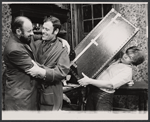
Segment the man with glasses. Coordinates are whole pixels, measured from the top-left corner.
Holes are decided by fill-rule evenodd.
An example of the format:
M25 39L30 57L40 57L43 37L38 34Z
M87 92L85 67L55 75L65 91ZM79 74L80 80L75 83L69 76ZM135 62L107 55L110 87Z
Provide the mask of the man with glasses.
M136 66L144 62L144 56L142 52L142 51L135 46L132 46L125 51L127 52L123 54L123 56L113 63L96 78L98 79L92 79L83 74L84 77L78 81L82 86L91 85L90 93L87 99L86 110L97 110L108 111L112 110L113 100L113 95L116 89L129 82L132 81L132 67L133 65Z

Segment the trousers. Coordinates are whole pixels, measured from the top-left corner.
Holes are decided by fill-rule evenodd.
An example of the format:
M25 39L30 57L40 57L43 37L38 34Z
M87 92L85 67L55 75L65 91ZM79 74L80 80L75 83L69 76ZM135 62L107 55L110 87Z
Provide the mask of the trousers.
M93 111L91 110L98 111L111 111L113 108L113 99L114 93L108 93L99 89L100 88L94 88L94 90L90 91L90 92L87 98L86 105L85 109L88 111Z

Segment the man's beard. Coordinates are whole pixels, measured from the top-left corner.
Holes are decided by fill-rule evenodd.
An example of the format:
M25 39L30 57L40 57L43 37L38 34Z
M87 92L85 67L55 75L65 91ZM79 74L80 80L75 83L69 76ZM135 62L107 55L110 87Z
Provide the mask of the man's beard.
M29 39L29 37L27 38L26 39L23 35L20 37L20 41L25 44L30 44L31 40L31 35Z

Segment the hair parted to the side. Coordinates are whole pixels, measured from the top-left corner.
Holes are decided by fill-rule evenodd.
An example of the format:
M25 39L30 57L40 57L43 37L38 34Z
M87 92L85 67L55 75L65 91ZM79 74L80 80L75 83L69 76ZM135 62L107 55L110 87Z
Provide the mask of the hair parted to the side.
M11 28L13 33L16 34L16 29L20 29L18 28L22 29L23 25L23 22L24 24L25 20L32 21L30 19L24 16L19 16L15 18L14 19L11 23Z
M61 23L59 19L53 16L49 16L49 17L46 16L44 20L44 22L52 21L51 22L53 23L54 31L58 28L60 32L61 27Z
M126 51L127 54L131 53L134 54L132 64L136 66L144 62L145 58L144 53L136 46L131 46L133 47L129 47Z

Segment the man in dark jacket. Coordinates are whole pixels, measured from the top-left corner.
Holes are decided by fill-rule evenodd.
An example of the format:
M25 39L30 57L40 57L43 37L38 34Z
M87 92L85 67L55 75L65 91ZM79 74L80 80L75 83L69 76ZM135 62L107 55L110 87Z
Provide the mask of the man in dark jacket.
M35 57L29 45L30 44L31 36L33 36L33 30L31 21L28 18L24 17L17 17L12 24L12 33L9 40L8 41L4 50L4 60L6 67L5 75L6 77L5 96L4 100L5 106L5 110L37 110L37 87L35 79L26 73L25 71L31 69L33 66L32 60L35 60ZM44 73L44 69L41 68L37 66L37 69L41 74Z

